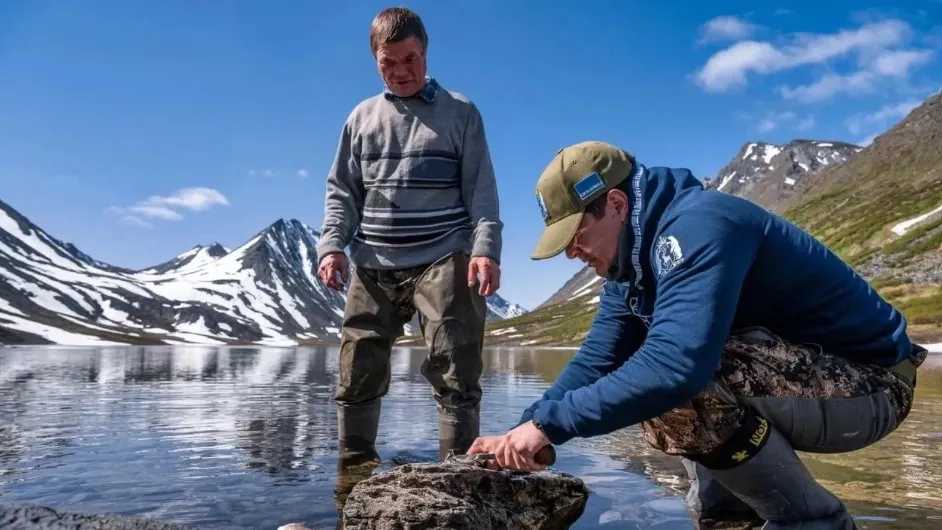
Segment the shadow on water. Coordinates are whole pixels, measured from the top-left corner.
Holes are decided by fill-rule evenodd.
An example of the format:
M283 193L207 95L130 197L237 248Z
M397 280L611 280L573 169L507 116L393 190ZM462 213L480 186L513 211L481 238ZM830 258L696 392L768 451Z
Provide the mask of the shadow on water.
M344 493L374 468L360 461L338 472L336 417L331 397L337 373L335 348L263 348L157 347L153 348L17 348L0 350L0 502L37 502L62 509L147 516L207 528L273 528L291 521L303 521L313 528L334 528ZM870 448L846 455L803 455L816 477L847 501L862 528L936 529L942 525L942 395L942 358L933 358L928 369L921 372L916 404L908 421L898 432ZM593 491L585 513L573 528L626 528L690 529L682 498L688 484L679 461L652 451L631 427L603 438L575 441L558 449L557 467L583 478ZM423 349L397 349L392 356L392 385L384 402L377 450L382 470L402 462L434 460L438 457L436 410L429 388L420 372ZM504 432L560 372L573 353L569 350L495 349L486 351L482 433Z

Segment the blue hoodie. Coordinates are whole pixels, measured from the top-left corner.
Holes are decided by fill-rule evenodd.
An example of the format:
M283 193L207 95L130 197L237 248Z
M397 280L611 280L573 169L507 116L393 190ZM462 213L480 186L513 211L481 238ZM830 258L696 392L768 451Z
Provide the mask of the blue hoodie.
M633 172L629 196L631 209L620 238L617 259L603 284L598 310L585 342L549 390L523 413L520 423L535 419L553 444L561 444L573 438L601 435L653 418L685 403L706 388L718 366L725 342L733 329L761 325L791 343L818 343L826 352L866 363L890 366L906 358L912 352L904 317L827 247L796 226L749 201L723 192L709 191L686 169L637 166Z

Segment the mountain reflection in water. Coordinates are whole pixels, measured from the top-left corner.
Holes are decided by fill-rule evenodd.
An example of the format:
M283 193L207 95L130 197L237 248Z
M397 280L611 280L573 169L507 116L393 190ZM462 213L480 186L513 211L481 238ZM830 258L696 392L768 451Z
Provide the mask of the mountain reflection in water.
M70 510L141 515L208 528L274 528L290 521L303 521L315 529L335 526L338 503L358 478L357 468L347 468L338 476L335 409L331 399L336 375L336 348L241 348L187 347L69 348L33 347L0 349L0 503L33 502ZM942 357L932 357L920 374L916 404L907 422L895 433L870 448L844 455L802 455L817 478L849 503L861 528L929 529L942 524ZM678 460L654 453L631 427L603 438L574 441L559 448L557 467L583 478L593 491L585 513L574 528L630 528L691 529L682 501L687 479ZM392 385L383 406L378 449L382 470L401 462L434 459L438 457L435 405L420 369L425 350L401 348L392 355ZM540 395L570 359L573 350L496 348L486 350L482 433L499 433L516 423L521 411Z

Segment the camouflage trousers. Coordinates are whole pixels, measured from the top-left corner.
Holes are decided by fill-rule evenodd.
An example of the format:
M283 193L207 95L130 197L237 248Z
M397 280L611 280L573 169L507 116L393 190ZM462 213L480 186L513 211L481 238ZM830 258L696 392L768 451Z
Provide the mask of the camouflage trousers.
M356 267L348 291L341 333L339 379L334 398L350 419L345 425L341 417L341 430L366 432L360 438L374 438L380 399L387 394L390 383L390 357L393 344L404 334L404 327L417 315L428 352L420 370L429 383L438 406L440 438L457 439L457 446L469 445L478 434L481 391L479 382L483 367L482 353L486 303L477 286L468 287L467 279L470 256L463 253L454 253L431 264L399 270L378 270Z
M640 425L644 439L652 446L668 454L680 456L691 482L685 500L696 529L761 527L770 530L852 530L856 527L843 502L816 481L795 452L847 452L866 447L893 432L911 411L917 368L925 359L926 349L916 347L910 358L890 368L859 364L825 352L815 345L793 345L760 328L738 332L728 339L722 359L710 385L688 402Z
M841 452L855 450L876 442L894 430L908 414L913 400L914 380L894 370L877 366L860 364L823 352L817 346L790 344L762 329L750 329L729 337L721 362L709 387L688 402L640 425L644 439L653 447L667 454L696 458L703 463L708 456L711 467L733 466L736 458L744 458L746 454L737 452L749 447L749 438L759 439L770 424L784 435L796 450L812 452ZM733 459L725 463L717 459L726 457ZM741 438L738 448L731 440Z

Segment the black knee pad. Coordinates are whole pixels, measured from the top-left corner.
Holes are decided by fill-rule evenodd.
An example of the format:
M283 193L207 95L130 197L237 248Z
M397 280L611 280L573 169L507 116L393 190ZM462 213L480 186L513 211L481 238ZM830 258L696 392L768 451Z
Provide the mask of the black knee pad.
M687 458L701 464L710 469L717 470L732 468L745 463L755 456L767 443L772 426L768 420L753 410L747 407L741 425L728 440L709 453L701 455L683 455Z

